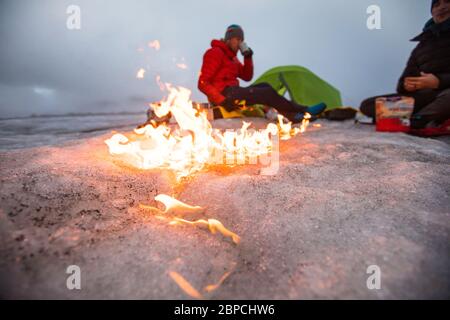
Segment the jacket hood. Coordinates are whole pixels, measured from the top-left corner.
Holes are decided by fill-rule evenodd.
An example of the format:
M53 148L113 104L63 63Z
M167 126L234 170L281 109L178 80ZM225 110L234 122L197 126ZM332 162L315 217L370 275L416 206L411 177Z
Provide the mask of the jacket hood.
M428 37L433 36L440 37L441 33L450 31L450 18L443 22L438 24L436 24L432 18L431 19L427 21L423 29L423 32L411 40L412 41L419 41L423 40Z
M221 49L227 56L231 58L235 57L237 53L233 52L227 45L223 40L217 40L215 39L211 41L211 47L213 48L217 47Z

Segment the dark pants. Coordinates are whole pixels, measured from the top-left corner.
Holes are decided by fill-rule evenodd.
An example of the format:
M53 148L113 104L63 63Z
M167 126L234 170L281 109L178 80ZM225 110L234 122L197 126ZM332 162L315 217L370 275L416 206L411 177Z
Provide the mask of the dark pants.
M230 109L237 108L240 101L245 100L245 105L251 105L260 104L275 108L281 114L289 119L299 112L305 112L306 107L297 104L288 100L282 96L279 95L276 90L271 87L268 83L259 83L261 84L252 85L248 87L231 86L224 89L222 93L226 98L226 103L225 108Z
M404 96L414 97L415 101L413 115L413 119L417 119L417 121L412 121L412 126L418 128L423 127L428 123L432 121L437 123L441 123L450 118L450 89L440 90L423 89L425 90L420 90L413 93L404 94ZM389 95L384 95L372 97L365 100L361 103L360 110L362 113L369 117L375 118L375 102L378 97L386 97L399 96L399 94L387 94Z

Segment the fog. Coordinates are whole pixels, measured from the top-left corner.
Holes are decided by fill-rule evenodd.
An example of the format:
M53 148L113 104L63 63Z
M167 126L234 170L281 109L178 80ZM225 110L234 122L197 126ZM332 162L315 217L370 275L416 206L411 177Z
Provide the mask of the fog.
M420 32L426 20L430 18L430 2L421 0L322 0L278 0L176 1L172 0L130 1L71 0L9 1L1 0L0 7L0 118L41 114L59 114L71 112L116 112L125 111L138 112L146 109L148 102L159 100L164 96L155 80L158 74L164 82L191 88L194 100L206 101L205 97L197 88L197 79L204 53L211 41L222 37L227 26L236 22L243 27L247 44L254 50L255 79L269 68L282 65L300 65L306 67L335 86L341 91L345 104L357 107L364 97L395 91L396 82L414 45L409 40ZM367 16L366 9L371 4L380 5L382 30L369 30L366 25ZM78 5L81 10L81 29L69 30L66 25L67 16L66 10L69 5ZM147 43L154 40L159 40L160 50L150 48ZM146 69L144 79L137 79L135 75L140 68ZM178 63L186 64L186 69L177 68ZM240 82L244 87L250 83Z

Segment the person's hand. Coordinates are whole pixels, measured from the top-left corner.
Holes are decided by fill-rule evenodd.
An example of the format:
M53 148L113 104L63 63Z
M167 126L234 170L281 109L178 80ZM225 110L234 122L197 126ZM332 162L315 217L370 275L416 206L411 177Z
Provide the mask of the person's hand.
M404 89L409 92L413 92L417 90L416 86L411 82L411 79L413 78L405 78L404 83Z
M245 57L251 57L253 54L253 52L251 48L247 46L246 42L241 42L240 47L241 54Z
M404 87L406 91L412 92L423 89L435 89L439 88L440 81L439 80L436 76L430 73L426 73L422 72L420 77L409 77L405 78Z
M253 55L253 50L250 48L247 49L249 50L244 51L242 54L245 58L250 57L254 56Z

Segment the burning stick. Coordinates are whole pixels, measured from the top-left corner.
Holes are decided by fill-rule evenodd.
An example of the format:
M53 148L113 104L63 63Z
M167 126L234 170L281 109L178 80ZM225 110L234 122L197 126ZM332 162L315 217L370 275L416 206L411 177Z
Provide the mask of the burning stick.
M164 212L157 208L140 204L141 208L150 210L155 211L161 214L166 214L166 215L170 214L172 215L178 213L203 213L204 209L199 206L191 206L184 203L174 198L164 194L160 194L155 197L155 200L161 202L166 206Z
M181 223L183 223L193 225L207 226L212 234L215 234L218 230L223 235L226 237L230 237L235 244L239 244L240 240L240 237L223 226L223 224L219 221L214 219L210 219L206 220L202 219L194 221L191 221L179 218L175 218L168 224L173 225L175 225Z
M178 273L173 271L169 271L170 276L182 290L190 296L197 299L203 299L203 296L183 277Z
M190 296L197 299L204 299L203 295L197 290L182 276L178 273L174 271L169 271L170 276L182 290ZM232 270L228 271L224 274L222 276L216 284L211 284L204 287L203 290L205 292L210 293L218 289L234 270L236 263L233 263Z
M208 285L203 289L205 291L209 293L214 291L222 285L222 284L228 277L231 273L233 271L228 271L222 276L216 284Z
M166 220L164 215L173 215L179 213L203 213L204 209L199 206L191 206L184 203L169 196L164 194L160 194L155 197L155 200L159 201L165 205L165 210L163 211L155 207L139 204L140 208L152 211L156 213L156 217L161 220ZM210 219L206 220L202 219L195 221L191 221L181 218L175 217L168 223L171 225L181 224L183 223L193 225L207 226L209 228L210 232L214 234L218 231L226 237L230 237L235 244L239 244L240 240L240 237L223 226L221 222L215 219Z

